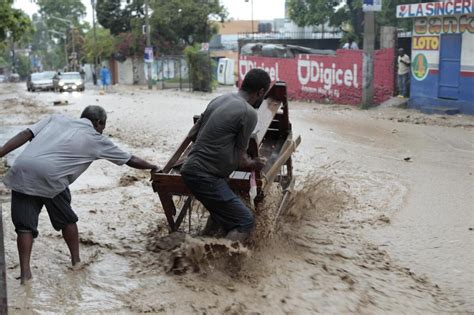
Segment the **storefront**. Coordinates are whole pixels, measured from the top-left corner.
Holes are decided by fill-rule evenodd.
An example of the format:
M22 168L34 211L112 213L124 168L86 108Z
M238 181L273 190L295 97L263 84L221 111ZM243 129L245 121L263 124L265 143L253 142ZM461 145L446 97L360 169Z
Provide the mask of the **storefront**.
M416 108L428 112L441 112L474 114L474 0L447 0L449 1L401 5L397 6L397 18L414 18L411 58L411 91L409 103L410 107Z

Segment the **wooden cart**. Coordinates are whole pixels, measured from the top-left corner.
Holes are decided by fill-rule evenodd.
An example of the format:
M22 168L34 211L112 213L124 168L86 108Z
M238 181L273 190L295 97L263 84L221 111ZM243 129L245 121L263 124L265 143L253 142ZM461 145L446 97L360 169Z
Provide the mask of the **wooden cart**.
M268 158L265 166L260 172L256 172L257 198L254 199L256 208L263 199L271 186L279 183L283 189L282 198L277 213L277 218L287 205L289 198L294 186L292 155L301 141L300 137L293 139L291 124L289 120L289 112L286 86L285 82L276 82L271 87L258 111L258 121L255 129L251 137L248 152L249 156L253 158L258 156ZM171 231L177 231L190 208L193 196L184 184L180 174L180 169L193 144L189 139L185 139L167 163L161 172L152 175L152 184L154 191L158 193ZM239 195L249 198L250 184L250 173L245 171L237 170L230 175L228 184ZM180 208L177 212L177 196L184 197L179 199L184 201L180 202ZM194 117L195 123L199 117Z

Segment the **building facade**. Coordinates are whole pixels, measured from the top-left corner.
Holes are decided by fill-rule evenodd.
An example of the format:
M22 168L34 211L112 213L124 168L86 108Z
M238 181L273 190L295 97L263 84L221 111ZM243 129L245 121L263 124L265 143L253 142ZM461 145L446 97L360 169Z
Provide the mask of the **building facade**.
M447 0L449 1L410 4L397 6L397 18L414 18L412 37L411 66L411 90L409 103L410 107L416 108L426 112L441 112L474 114L474 0Z

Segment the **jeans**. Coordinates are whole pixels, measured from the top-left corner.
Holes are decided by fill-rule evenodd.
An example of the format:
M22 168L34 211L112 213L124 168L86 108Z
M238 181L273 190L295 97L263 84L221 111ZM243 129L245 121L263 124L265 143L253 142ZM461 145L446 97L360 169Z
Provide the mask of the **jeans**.
M209 212L213 220L221 226L226 233L234 229L242 233L248 233L252 231L254 226L254 218L252 213L235 194L230 188L225 179L209 175L193 175L181 173L182 177L188 189L192 192L196 199L200 201Z
M398 78L398 83L399 95L401 95L405 97L408 97L408 87L410 75L410 73L408 73L401 75L399 73Z

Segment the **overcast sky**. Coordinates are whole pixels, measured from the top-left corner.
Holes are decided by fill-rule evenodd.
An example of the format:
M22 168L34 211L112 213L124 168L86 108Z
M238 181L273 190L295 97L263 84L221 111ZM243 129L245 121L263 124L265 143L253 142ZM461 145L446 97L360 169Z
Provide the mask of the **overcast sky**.
M276 18L284 18L284 4L285 0L253 0L253 14L255 20L270 20ZM252 0L244 1L246 0L220 0L222 4L226 7L229 13L229 18L244 20L251 20L251 4ZM38 8L31 0L15 0L14 7L24 10L27 14L31 15L36 12L37 12ZM92 21L91 12L91 4L90 0L82 0L87 9L87 15L86 20L90 22Z

